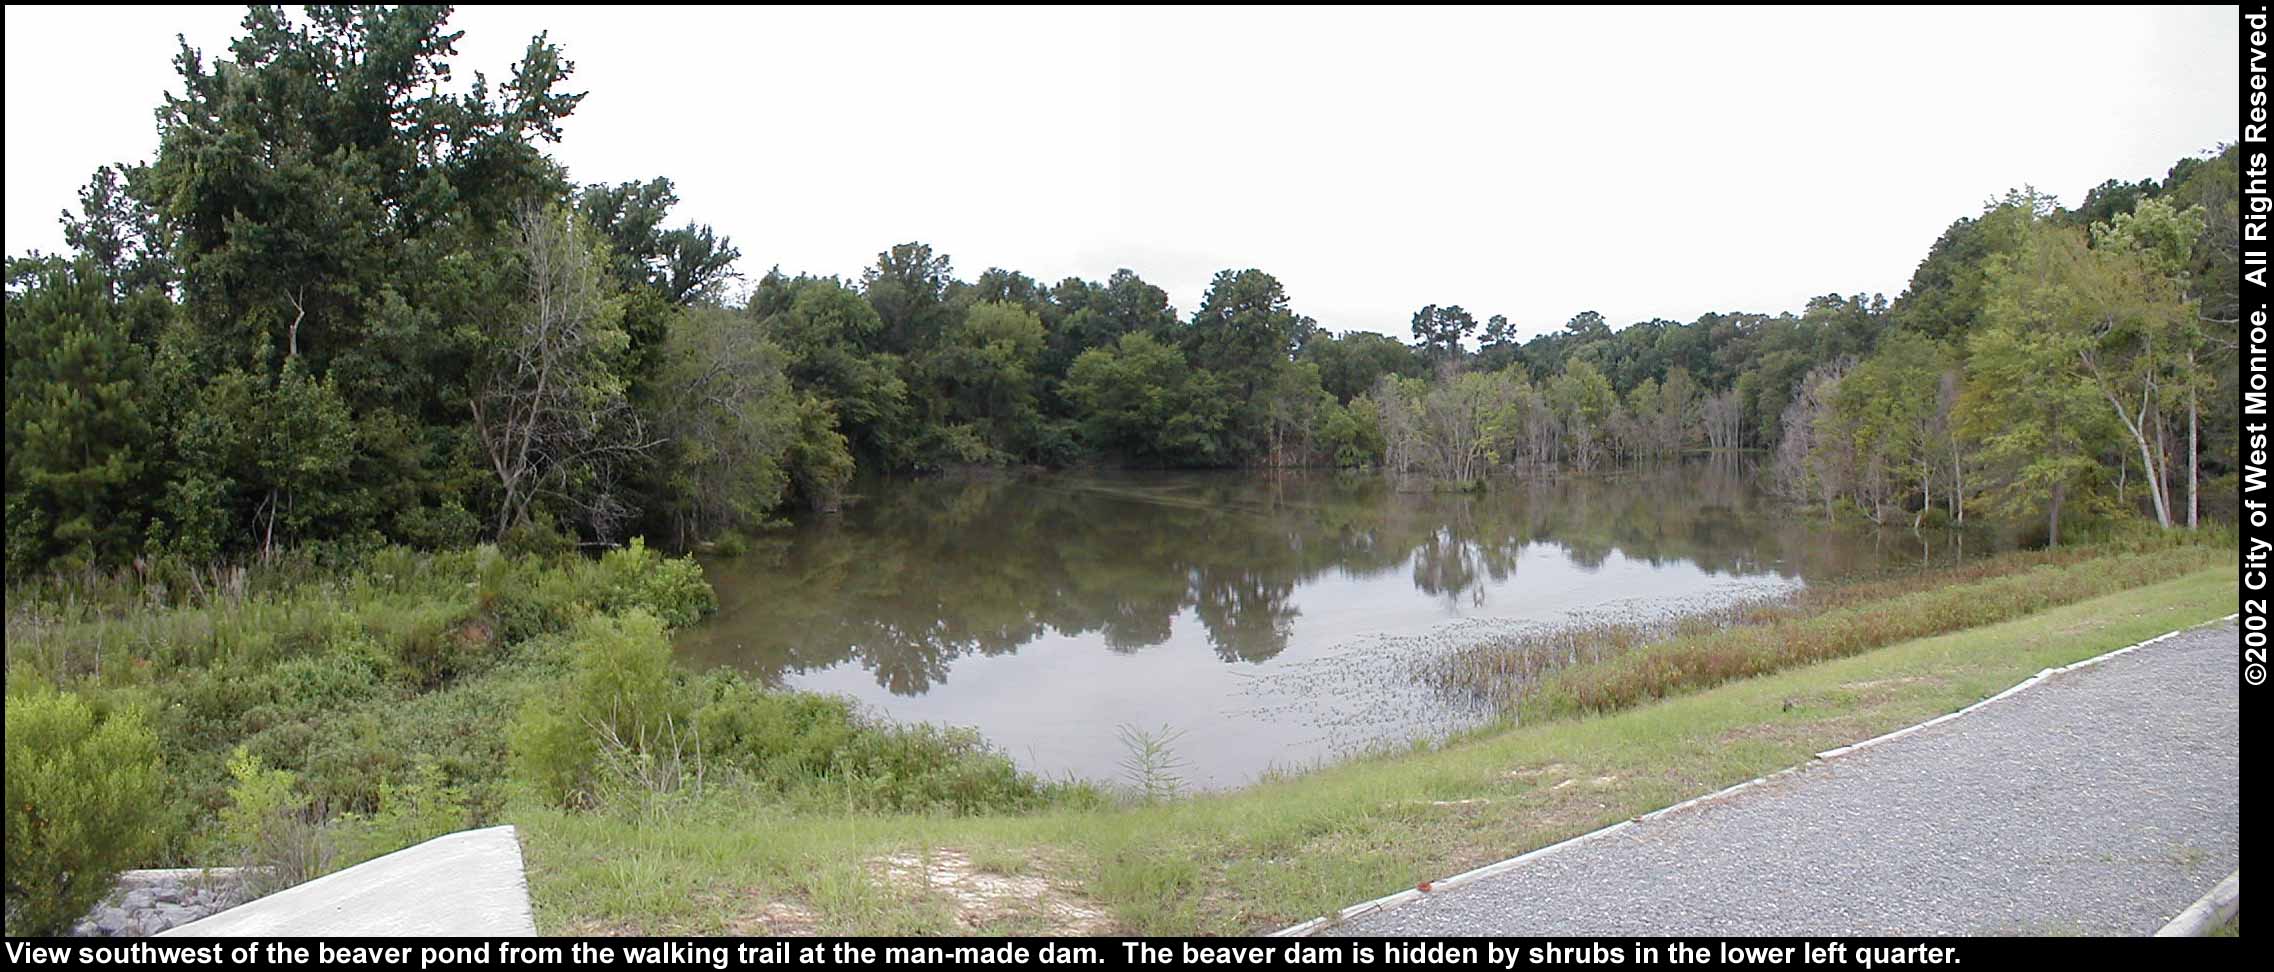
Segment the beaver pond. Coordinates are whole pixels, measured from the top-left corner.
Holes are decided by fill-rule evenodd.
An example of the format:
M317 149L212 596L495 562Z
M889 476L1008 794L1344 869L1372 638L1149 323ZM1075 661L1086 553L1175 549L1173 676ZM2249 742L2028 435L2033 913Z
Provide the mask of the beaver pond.
M1810 582L1967 555L1964 542L1944 531L1838 529L1782 506L1744 465L1701 462L1641 472L1511 483L1481 494L1401 490L1377 474L1210 472L956 476L866 482L842 514L810 517L762 536L746 552L705 562L722 604L717 616L680 637L679 652L698 667L733 665L790 688L849 696L885 718L974 728L1025 767L1048 776L1128 782L1132 731L1165 744L1184 787L1237 787L1273 770L1296 770L1365 749L1447 734L1491 717L1490 705L1435 689L1415 671L1431 655L1544 626L1667 618L1788 593Z

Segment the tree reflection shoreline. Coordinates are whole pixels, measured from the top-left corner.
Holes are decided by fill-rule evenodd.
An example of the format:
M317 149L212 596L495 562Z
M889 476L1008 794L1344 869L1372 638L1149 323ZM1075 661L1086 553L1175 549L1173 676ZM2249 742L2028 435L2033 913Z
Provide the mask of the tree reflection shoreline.
M1329 578L1366 581L1372 589L1403 571L1412 597L1433 599L1455 613L1486 609L1490 592L1507 588L1527 550L1547 547L1590 574L1615 556L1652 565L1689 564L1707 573L1819 580L1898 562L1960 557L1964 546L1921 534L1842 531L1788 512L1761 490L1749 463L1699 461L1605 476L1543 478L1481 493L1401 491L1380 475L1301 471L1012 475L978 474L870 482L864 500L838 516L818 517L768 534L743 555L705 564L723 604L719 615L681 638L681 651L702 664L742 667L775 681L856 662L893 696L920 695L943 683L961 658L1008 656L1046 636L1089 642L1126 655L1167 643L1180 617L1197 621L1220 661L1258 665L1281 656L1296 633L1296 591Z

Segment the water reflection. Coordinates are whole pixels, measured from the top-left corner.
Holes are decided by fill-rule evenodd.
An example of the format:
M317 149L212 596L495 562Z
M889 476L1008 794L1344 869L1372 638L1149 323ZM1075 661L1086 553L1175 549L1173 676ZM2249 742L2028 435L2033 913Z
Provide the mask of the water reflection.
M1210 750L1241 749L1246 755L1200 759L1221 785L1264 766L1323 755L1296 714L1256 715L1249 684L1299 658L1320 659L1356 638L1417 637L1465 620L1524 621L1629 598L1709 595L1733 579L1813 580L1908 559L1956 557L1956 546L1909 535L1840 533L1780 512L1754 487L1749 470L1724 464L1698 464L1618 477L1538 482L1481 495L1398 492L1376 476L1235 473L953 478L870 483L848 512L782 530L745 556L707 565L722 602L720 616L684 637L681 650L700 663L738 665L790 685L852 694L895 717L972 724L1044 770L1110 776L1113 720L1184 726Z

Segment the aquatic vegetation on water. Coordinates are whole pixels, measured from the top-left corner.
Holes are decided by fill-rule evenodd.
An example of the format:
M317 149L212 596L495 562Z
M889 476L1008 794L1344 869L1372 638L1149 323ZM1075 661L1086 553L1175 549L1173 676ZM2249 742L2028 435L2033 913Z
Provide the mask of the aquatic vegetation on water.
M1801 615L1805 611L1791 595L1752 595L1712 606L1688 605L1689 609L1636 620L1603 620L1600 615L1530 629L1412 658L1408 671L1451 704L1498 714L1513 712L1549 675L1578 666L1601 663L1653 642L1698 636L1736 626L1765 624Z

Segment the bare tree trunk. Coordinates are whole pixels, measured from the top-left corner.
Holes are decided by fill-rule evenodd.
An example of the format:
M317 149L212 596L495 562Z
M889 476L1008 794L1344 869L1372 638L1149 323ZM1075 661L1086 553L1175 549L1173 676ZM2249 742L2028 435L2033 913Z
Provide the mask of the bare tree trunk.
M1951 504L1954 522L1964 524L1963 489L1963 462L1961 453L1954 437L1952 447L1953 487L1951 493Z
M2189 390L2188 415L2188 471L2187 526L2191 531L2199 528L2199 489L2200 475L2199 452L2199 411L2198 392L2191 386ZM2192 352L2190 356L2192 369Z
M1931 462L1922 462L1921 486L1922 490L1922 504L1914 518L1913 526L1914 532L1918 529L1923 520L1924 513L1932 508L1931 470L1932 466Z
M298 351L297 338L297 332L305 317L305 311L301 294L297 293L287 296L296 310L295 317L288 327L288 360L297 356Z
M2059 519L2065 491L2065 483L2055 482L2052 487L2049 508L2049 547L2057 547L2059 543Z
M2164 466L2158 462L2155 453L2160 450L2151 445L2151 439L2160 439L2160 433L2153 425L2153 397L2156 384L2151 380L2146 383L2137 415L2130 411L2117 396L2114 386L2104 377L2094 357L2088 352L2082 356L2083 363L2133 439L2141 455L2159 525L2165 528L2173 526L2171 508L2162 473Z
M263 504L266 508L266 514L264 532L261 548L263 566L273 563L274 528L277 499L277 493L272 488Z
M2167 528L2172 525L2170 509L2158 471L2160 467L2155 458L2155 449L2151 447L2149 430L2144 428L2145 412L2143 408L2143 421L2136 424L2119 403L2116 407L2120 418L2132 436L2142 458L2152 502L2160 526ZM2116 400L2111 396L2112 405Z

